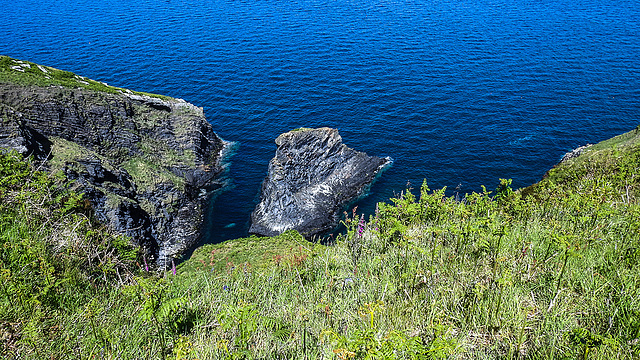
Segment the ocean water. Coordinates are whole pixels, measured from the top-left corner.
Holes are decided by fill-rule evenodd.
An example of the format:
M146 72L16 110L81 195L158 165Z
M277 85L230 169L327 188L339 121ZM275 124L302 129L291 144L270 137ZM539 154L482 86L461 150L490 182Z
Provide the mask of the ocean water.
M202 107L218 135L238 144L229 167L231 186L212 203L203 242L215 242L246 235L250 214L259 198L260 186L275 150L274 138L295 127L337 127L347 145L370 154L393 157L394 163L371 188L368 196L357 203L359 212L372 213L376 202L386 200L409 185L417 189L425 178L432 188L460 186L461 193L496 187L500 178L512 178L516 188L533 184L569 150L587 143L594 143L632 129L640 124L640 8L636 1L498 0L268 0L138 0L68 1L0 0L0 54L60 68L117 86L178 97Z

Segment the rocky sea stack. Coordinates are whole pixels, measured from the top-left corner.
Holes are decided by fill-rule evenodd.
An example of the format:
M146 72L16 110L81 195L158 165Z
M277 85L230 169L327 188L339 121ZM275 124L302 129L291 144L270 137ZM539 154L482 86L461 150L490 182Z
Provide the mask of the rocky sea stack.
M356 199L375 178L377 173L391 160L366 154L347 147L336 129L326 128L318 129L299 129L280 135L275 141L278 147L275 156L270 162L267 176L262 185L261 200L250 217L252 222L249 232L261 235L274 236L292 228L307 237L324 232L336 226L341 208L347 203Z
M207 192L220 187L219 176L222 171L221 158L225 143L214 132L211 126L206 120L202 109L182 100L134 92L113 87L67 72L5 57L0 57L0 148L11 149L44 161L43 167L55 171L62 170L86 194L94 209L95 217L118 232L126 234L143 247L162 264L194 245L199 239L203 205Z

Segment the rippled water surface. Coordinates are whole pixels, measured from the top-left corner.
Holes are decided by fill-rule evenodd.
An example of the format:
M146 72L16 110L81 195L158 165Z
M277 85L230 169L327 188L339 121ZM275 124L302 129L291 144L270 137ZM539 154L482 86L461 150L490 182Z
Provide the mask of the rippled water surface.
M66 1L0 0L0 54L61 68L117 86L180 97L202 107L219 136L239 143L229 171L234 186L214 202L205 242L214 242L245 235L270 158L274 156L276 136L293 128L328 126L338 128L347 145L371 154L393 157L394 163L372 187L370 196L359 202L360 209L370 213L376 201L382 201L405 188L408 181L416 188L426 178L432 188L462 186L462 192L478 190L482 184L494 189L500 177L513 179L518 188L536 182L564 153L579 145L596 142L633 128L640 123L640 6L634 1L423 0L302 0L298 1L264 0Z

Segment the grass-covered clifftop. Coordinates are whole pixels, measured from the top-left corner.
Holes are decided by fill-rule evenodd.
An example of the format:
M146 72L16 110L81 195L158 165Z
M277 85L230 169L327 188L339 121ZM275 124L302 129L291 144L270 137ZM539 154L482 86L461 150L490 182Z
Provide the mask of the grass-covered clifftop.
M42 87L51 86L60 86L68 88L80 88L97 91L115 94L120 94L125 93L150 96L162 99L171 99L162 95L133 91L108 85L102 82L93 80L70 72L38 64L24 60L14 59L8 56L0 55L0 79L9 83L18 84L25 86L38 86Z
M420 189L407 189L398 198L379 204L377 214L362 215L350 210L345 221L349 232L328 246L313 246L291 232L277 238L250 238L204 247L174 270L156 277L145 272L139 259L136 275L121 280L110 271L104 279L96 273L87 277L101 283L81 288L81 295L67 296L69 306L52 306L62 300L26 302L8 290L0 291L0 314L3 342L6 358L237 359L635 359L640 357L640 178L640 134L634 131L585 149L582 155L559 164L540 183L521 191L513 191L504 179L495 191L467 195L462 202L444 196L444 190L430 190L425 183ZM48 238L38 233L8 233L4 224L0 236L6 249L32 254L15 244ZM38 256L21 264L2 251L3 274L38 267ZM45 220L28 225L37 229L48 229L54 222ZM47 244L44 248L71 259L63 248ZM1 217L6 225L14 206L4 206ZM46 292L56 300L61 292ZM9 194L3 182L0 194ZM18 286L29 287L16 277Z

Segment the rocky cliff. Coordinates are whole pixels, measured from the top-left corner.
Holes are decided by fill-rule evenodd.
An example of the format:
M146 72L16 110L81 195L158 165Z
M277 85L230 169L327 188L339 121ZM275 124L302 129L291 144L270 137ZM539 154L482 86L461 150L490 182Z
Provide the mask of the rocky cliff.
M327 231L337 225L340 210L347 203L358 197L366 186L372 182L377 174L390 160L368 155L350 148L342 143L342 139L337 130L328 128L318 129L299 129L280 135L276 140L277 148L275 156L270 162L267 176L262 185L261 200L252 214L250 233L271 236L277 235L287 230L294 229L306 236L312 235Z
M225 144L215 133L205 118L202 109L179 99L152 96L112 87L66 72L0 56L0 147L12 149L45 160L44 165L54 171L61 170L81 188L93 204L96 218L116 230L132 237L136 243L144 247L162 264L198 241L204 201L208 192L220 187L219 176L223 169L221 159Z

